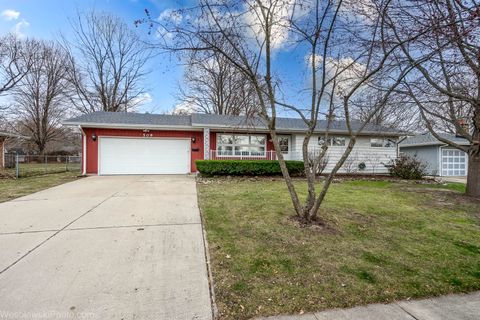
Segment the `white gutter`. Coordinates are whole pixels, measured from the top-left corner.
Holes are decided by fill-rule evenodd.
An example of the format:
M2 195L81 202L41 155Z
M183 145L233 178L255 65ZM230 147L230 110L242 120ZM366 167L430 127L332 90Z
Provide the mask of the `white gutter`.
M149 129L185 131L201 131L205 128L209 128L210 130L231 131L253 131L258 132L267 133L270 131L265 128L243 127L239 127L224 125L208 125L193 124L190 126L155 125L141 124L123 124L101 123L95 123L73 122L66 121L61 123L66 126L80 126L84 128L95 128L118 129ZM358 135L362 136L366 135L385 136L394 136L396 137L404 135L405 133L371 131L363 131ZM290 129L285 128L281 129L277 129L277 133L293 134L291 133L300 134L305 133L305 130L297 129ZM348 135L348 131L331 129L328 133L334 133ZM318 134L325 133L325 131L315 131L314 133Z
M135 124L122 124L100 123L94 123L72 122L67 121L62 123L63 125L68 126L79 126L83 128L95 128L118 129L148 129L155 130L153 129L166 130L177 130L181 131L185 130L192 131L201 131L201 128L193 128L190 126L183 126L161 125Z
M399 147L403 148L404 147L408 147L427 146L449 146L449 145L442 142L430 142L428 143L409 144L402 144L404 145L399 144ZM468 146L471 144L463 142L459 142L451 141L456 143L459 145L464 146Z
M224 125L225 126L213 125L208 125L192 124L193 127L204 128L210 128L208 129L213 130L226 131L224 130L233 131L252 131L264 133L268 133L269 131L268 129L262 128L261 129L253 127L235 127ZM390 132L368 131L363 131L358 135L373 135L392 136L399 137L405 135L405 133ZM305 133L305 130L299 129L277 128L276 130L278 134L300 134ZM349 135L348 131L342 130L331 129L327 132L331 133L335 133L340 134ZM326 132L325 130L323 131L314 131L314 134L321 134Z

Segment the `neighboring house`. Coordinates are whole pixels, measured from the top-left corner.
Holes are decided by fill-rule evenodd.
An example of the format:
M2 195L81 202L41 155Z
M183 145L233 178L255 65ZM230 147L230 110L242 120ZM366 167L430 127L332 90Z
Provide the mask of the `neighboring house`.
M276 159L274 147L265 124L258 118L253 119L240 116L214 115L210 114L170 115L127 113L95 112L67 120L63 125L80 127L82 134L83 156L83 174L176 174L196 172L195 160L204 159L240 159L249 160L253 159L272 160ZM383 164L397 157L397 143L399 136L405 135L398 131L369 124L359 137L348 164L354 170L349 170L346 165L343 171L356 171L361 163L365 164L364 172L387 173ZM302 160L301 151L306 125L301 119L289 118L277 118L276 125L283 153L286 159ZM329 131L329 145L327 172L333 167L348 144L349 139L344 121L334 121ZM312 152L318 151L322 144L327 121L318 121L316 132L312 138L309 147ZM358 128L359 124L353 121L353 129Z
M0 168L4 168L5 164L5 140L8 138L16 138L29 139L26 137L11 133L3 132L0 131Z
M429 175L442 176L467 176L468 166L468 154L462 151L452 147L438 140L430 133L423 134L407 138L399 143L399 148L400 152L411 156L415 156L427 165L427 172ZM449 134L440 134L441 137L457 144L467 146L470 144L468 140L464 138Z

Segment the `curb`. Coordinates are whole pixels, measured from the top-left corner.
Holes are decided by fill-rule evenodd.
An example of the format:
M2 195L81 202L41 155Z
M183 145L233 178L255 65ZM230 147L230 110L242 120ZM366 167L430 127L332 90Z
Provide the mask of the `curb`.
M206 262L209 286L211 304L212 312L212 319L218 319L218 308L216 304L214 287L214 283L211 265L211 261L210 257L209 250L206 233L204 215L199 205L198 208L200 214L201 220L202 234L204 247L204 251ZM199 203L198 194L198 189L197 192L197 204Z

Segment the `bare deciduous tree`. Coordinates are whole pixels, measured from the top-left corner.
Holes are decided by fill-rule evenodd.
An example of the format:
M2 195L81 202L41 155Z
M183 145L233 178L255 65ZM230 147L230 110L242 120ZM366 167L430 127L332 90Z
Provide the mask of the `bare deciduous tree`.
M144 77L148 74L147 63L151 55L151 49L142 40L137 33L133 30L121 19L112 15L92 12L84 14L79 13L76 20L71 23L75 35L71 41L64 41L69 49L71 60L70 77L75 89L75 95L72 102L80 112L87 113L97 111L130 111L135 109L142 100L145 93Z
M33 54L32 41L19 39L15 34L7 34L7 35L0 37L0 96L5 95L17 86L32 66L33 60ZM0 106L0 120L5 123L9 108L8 104Z
M384 33L399 44L402 50L397 58L408 61L416 70L407 78L401 91L405 100L416 105L427 128L438 140L468 153L469 157L467 188L467 194L480 197L480 18L478 1L447 0L443 1L429 1L423 0L408 4L401 1L394 1L394 9L385 16ZM458 145L438 134L442 131L457 133L465 137L471 144L467 147ZM407 45L403 41L413 33L423 34Z
M59 137L62 131L61 121L65 113L67 103L70 91L68 77L68 53L56 44L44 41L32 40L31 47L33 60L33 64L27 73L22 79L18 86L13 89L13 104L10 111L13 116L15 125L15 130L31 137L31 141L35 146L40 155L44 153L47 143Z
M0 96L15 87L23 78L29 70L33 62L32 55L31 40L21 40L14 34L9 34L4 36L0 37Z
M306 223L323 222L318 212L333 179L352 151L358 137L378 111L388 103L391 95L413 67L403 67L393 57L399 48L399 44L382 43L382 28L384 12L390 8L380 1L373 6L376 10L360 16L349 11L351 5L345 5L343 1L325 1L263 0L241 1L229 0L220 2L207 0L201 0L198 6L187 12L191 19L179 25L170 26L164 23L150 20L151 24L158 23L161 30L160 35L170 35L158 46L175 51L206 51L219 53L248 80L256 92L259 105L259 116L267 127L272 139L283 175L297 216ZM305 202L301 201L296 188L287 169L277 136L276 121L279 109L286 109L297 114L305 123L302 148L308 191ZM327 137L333 122L333 108L329 106L327 98L337 100L334 104L339 106L346 125L349 138L344 153L335 164L317 193L317 166L326 156L328 145L324 144L312 162L309 144L317 128L319 119L325 115L328 120ZM282 86L290 84L276 72L274 54L289 37L296 48L300 48L305 55L298 68L299 72L309 75L308 86L299 88L298 95L306 97L300 102L292 102L284 98ZM362 121L351 121L351 105L367 87L377 87L379 93L374 101L370 114Z
M192 112L232 115L244 115L253 116L256 112L258 106L255 92L243 75L225 59L225 57L217 52L208 53L191 51L187 55L187 59L186 68L183 81L179 87L178 94L179 106L184 108Z

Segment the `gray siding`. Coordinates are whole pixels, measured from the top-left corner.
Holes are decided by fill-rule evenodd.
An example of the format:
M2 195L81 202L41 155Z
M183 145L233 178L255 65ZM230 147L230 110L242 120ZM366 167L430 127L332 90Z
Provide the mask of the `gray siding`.
M400 146L400 152L407 154L411 156L415 156L416 155L419 160L427 164L426 172L430 175L440 175L439 168L439 146L420 146L404 147Z

